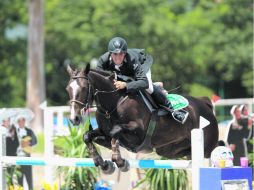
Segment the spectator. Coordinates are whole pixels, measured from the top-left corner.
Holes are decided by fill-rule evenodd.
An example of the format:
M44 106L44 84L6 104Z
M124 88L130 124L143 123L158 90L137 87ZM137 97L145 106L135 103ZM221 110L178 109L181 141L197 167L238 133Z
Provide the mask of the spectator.
M10 119L9 117L2 119L2 128L3 126L6 130L6 156L17 156L17 149L19 145L19 143L15 126L13 125L11 125ZM9 166L11 167L7 167L7 184L10 185L14 185L13 178L13 177L15 170L15 166Z
M253 115L249 114L248 106L246 105L241 105L239 109L240 109L241 117L241 124L243 127L245 131L245 137L244 141L245 151L246 156L249 153L253 153L253 143L252 143L248 140L253 139L253 124L254 119Z
M232 117L233 117L231 122L229 124L226 134L226 141L229 147L232 151L234 156L234 165L239 166L240 164L240 157L244 157L247 156L245 152L245 150L244 139L247 138L246 127L244 126L242 121L240 107L235 105L231 108L230 114L231 112Z
M17 151L17 155L20 156L30 157L31 155L31 147L37 144L37 139L33 131L27 127L25 126L26 122L26 116L24 115L18 115L17 118L17 132L20 146L19 147ZM22 186L23 186L23 177L25 176L29 189L30 190L34 189L33 188L32 170L32 166L21 166L21 173L22 175L18 177L18 184Z
M2 126L6 128L6 155L9 156L17 156L17 148L19 145L19 143L16 130L14 125L11 125L10 120L10 118L6 118L2 120Z
M239 108L241 116L242 123L248 127L250 130L252 126L253 125L253 121L254 117L249 114L248 106L246 105L241 105Z

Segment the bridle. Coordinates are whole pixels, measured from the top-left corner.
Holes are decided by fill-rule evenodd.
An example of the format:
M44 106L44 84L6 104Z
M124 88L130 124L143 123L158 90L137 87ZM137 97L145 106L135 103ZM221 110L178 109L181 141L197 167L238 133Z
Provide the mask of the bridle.
M103 91L96 89L95 88L94 98L95 96L97 103L97 107L102 111L97 110L98 112L99 113L105 116L105 118L109 119L114 111L116 111L117 107L125 101L128 97L129 96L125 96L120 102L119 105L114 108L113 110L109 111L102 107L102 106L99 99L98 95L101 94L109 94L114 93L118 91L118 89L113 90L109 91ZM89 81L89 78L85 76L74 76L70 78L74 80L75 80L79 78L82 78L87 80L88 84L87 98L87 102L84 103L80 101L75 99L71 99L70 102L71 103L75 102L76 103L82 106L83 106L80 111L81 115L85 115L86 111L90 108L89 103L90 98L91 100L91 85Z
M88 77L84 76L74 76L70 78L74 80L75 80L79 78L82 78L87 80L88 82L88 86L87 97L87 101L88 102L84 103L80 101L75 99L71 99L70 102L70 104L73 103L73 102L78 104L81 105L81 109L80 111L81 115L84 115L86 113L86 109L87 111L90 107L89 106L89 99L92 97L88 97L92 94L90 93L91 89L91 85L90 85Z

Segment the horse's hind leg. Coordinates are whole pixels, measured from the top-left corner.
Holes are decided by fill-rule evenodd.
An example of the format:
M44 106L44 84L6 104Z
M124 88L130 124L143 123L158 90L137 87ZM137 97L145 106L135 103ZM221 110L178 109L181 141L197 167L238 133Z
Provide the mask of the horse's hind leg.
M119 144L119 140L118 140L114 138L113 137L111 141L112 151L112 161L116 163L117 167L123 172L127 172L128 171L130 167L129 162L125 159L122 158L120 152Z
M86 144L90 155L93 159L95 166L99 166L102 170L103 173L107 174L111 174L113 173L115 169L114 164L110 161L106 160L105 162L99 153L92 142L91 135L91 133L87 132L89 133L84 134L83 139L85 143Z

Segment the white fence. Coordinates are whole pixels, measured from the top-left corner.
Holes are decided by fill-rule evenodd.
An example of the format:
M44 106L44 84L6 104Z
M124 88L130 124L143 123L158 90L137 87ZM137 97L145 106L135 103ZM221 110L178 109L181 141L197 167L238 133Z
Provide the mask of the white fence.
M254 103L254 98L242 98L240 99L221 99L215 102L217 103L214 103L214 106L225 106L236 105L245 104L249 105L250 109Z
M241 99L221 99L217 101L213 104L215 107L226 106L240 105L245 104L243 105L248 105L249 111L251 113L253 113L254 109L253 111L254 107L253 108L254 104L254 98L243 98Z

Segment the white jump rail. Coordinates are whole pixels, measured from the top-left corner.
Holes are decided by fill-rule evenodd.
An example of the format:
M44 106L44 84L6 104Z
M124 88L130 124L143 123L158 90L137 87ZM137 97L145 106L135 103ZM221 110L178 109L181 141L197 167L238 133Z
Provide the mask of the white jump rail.
M4 166L7 165L20 165L41 166L59 166L80 167L95 167L93 160L94 159L88 158L64 158L60 157L56 158L52 158L48 160L46 158L36 157L18 157L2 156L1 161ZM189 160L128 160L131 168L137 168L144 169L151 168L172 169L185 169L190 168L191 170L191 161ZM109 160L111 159L106 159Z

